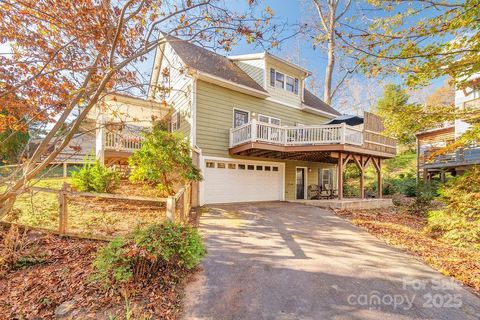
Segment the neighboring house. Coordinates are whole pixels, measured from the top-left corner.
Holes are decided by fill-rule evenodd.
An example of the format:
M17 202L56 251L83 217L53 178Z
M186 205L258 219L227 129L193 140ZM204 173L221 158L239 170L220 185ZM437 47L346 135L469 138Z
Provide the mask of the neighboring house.
M437 175L443 181L447 172L454 176L463 172L473 165L480 165L480 146L477 144L454 150L435 156L436 152L446 147L457 139L469 129L470 124L460 118L451 123L446 123L439 127L417 133L417 167L418 177L426 181ZM480 109L480 74L471 77L466 88L455 91L455 108L462 110L475 110Z

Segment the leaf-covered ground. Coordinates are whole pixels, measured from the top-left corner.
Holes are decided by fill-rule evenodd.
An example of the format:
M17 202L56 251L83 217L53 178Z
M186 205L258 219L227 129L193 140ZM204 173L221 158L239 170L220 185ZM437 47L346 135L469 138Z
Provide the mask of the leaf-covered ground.
M146 283L133 286L126 291L103 290L96 284L89 280L92 273L91 263L97 250L105 242L66 238L34 232L27 234L28 246L24 249L16 266L0 275L0 319L124 319L128 316L132 319L177 319L181 308L180 302L183 292L184 282L188 275L179 273L174 270L168 270L160 278L152 279ZM3 228L0 232L0 252L5 255L5 236L6 232Z
M416 256L432 267L445 275L454 277L465 285L470 287L480 294L480 252L474 248L460 248L444 242L439 239L433 238L423 231L426 224L426 219L415 215L393 209L379 209L377 210L341 211L336 212L336 214L365 229L372 234L389 244L407 251Z

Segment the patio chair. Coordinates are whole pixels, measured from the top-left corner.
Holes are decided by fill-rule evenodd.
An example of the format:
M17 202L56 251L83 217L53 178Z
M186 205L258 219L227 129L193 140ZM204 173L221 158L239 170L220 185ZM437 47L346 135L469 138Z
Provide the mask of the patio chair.
M307 198L312 200L315 199L319 199L321 192L320 186L315 184L312 184L308 186L307 191Z
M334 190L331 184L325 184L325 188L326 194L327 192L326 198L331 199L335 198L337 194L337 190Z

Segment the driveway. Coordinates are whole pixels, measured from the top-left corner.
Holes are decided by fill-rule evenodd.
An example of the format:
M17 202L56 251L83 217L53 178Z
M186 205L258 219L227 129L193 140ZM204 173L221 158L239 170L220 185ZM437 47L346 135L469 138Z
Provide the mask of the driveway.
M187 287L185 303L185 319L373 319L480 319L480 299L469 291L407 254L390 247L366 232L350 224L326 210L300 204L277 202L220 205L209 207L200 219L201 231L205 237L208 253L202 265L203 269Z

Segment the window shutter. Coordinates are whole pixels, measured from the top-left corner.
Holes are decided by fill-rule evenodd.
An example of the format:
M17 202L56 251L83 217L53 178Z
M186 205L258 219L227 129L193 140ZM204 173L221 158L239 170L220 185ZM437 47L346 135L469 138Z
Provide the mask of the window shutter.
M275 69L271 68L270 71L270 84L271 86L275 86L275 73L276 73Z
M299 82L298 78L295 78L295 82L294 89L295 94L298 94L299 88L298 89Z

